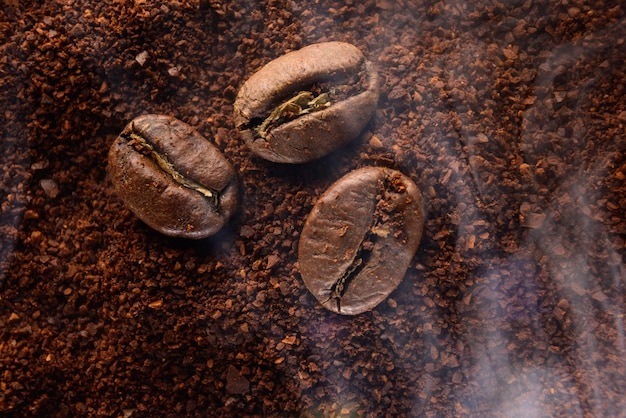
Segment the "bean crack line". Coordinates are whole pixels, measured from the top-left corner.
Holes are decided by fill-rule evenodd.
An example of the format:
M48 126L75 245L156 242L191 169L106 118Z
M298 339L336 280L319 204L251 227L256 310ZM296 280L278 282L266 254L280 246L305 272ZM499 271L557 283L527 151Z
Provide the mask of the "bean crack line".
M132 146L139 152L151 158L157 163L160 168L172 177L174 181L182 186L195 191L207 198L214 209L218 211L219 205L219 192L213 189L204 186L186 177L177 170L164 154L155 149L153 145L140 135L134 133L130 133L123 136L128 142Z

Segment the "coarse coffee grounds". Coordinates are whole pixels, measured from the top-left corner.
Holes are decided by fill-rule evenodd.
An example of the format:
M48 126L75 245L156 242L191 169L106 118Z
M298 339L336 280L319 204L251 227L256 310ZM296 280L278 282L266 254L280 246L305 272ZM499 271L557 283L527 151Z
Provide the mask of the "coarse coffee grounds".
M5 0L0 15L0 415L18 417L59 416L621 416L626 408L624 323L626 211L626 16L623 1L445 1L371 0L261 1L181 0L131 1ZM346 173L365 166L391 167L409 176L423 193L426 220L421 244L400 286L370 312L344 317L324 309L304 286L297 263L298 241L307 215L323 192ZM239 137L233 123L233 102L242 83L271 60L312 43L341 40L356 46L375 65L382 84L377 109L361 136L321 159L300 165L275 164L254 156ZM198 241L166 237L139 221L116 195L106 172L108 149L125 125L141 114L165 114L184 121L217 146L241 178L241 209L215 236Z

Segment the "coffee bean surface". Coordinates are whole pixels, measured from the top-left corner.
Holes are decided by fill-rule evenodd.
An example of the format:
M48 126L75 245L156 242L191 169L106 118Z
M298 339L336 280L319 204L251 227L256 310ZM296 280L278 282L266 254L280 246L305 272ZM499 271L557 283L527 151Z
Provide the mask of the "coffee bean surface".
M375 110L379 95L378 76L372 65L355 46L342 42L327 42L311 45L284 55L270 62L253 75L242 85L235 102L235 123L247 145L257 155L273 162L290 163L302 163L319 158L335 150L358 136L365 126Z
M137 217L156 230L170 236L199 239L212 235L221 229L237 208L238 194L234 170L221 152L194 129L180 120L164 115L144 115L135 119L128 124L111 146L108 163L109 173L118 195Z
M421 239L424 219L421 194L417 187L407 176L396 170L378 167L367 167L350 172L330 187L317 202L307 219L300 238L298 256L301 275L306 286L324 307L340 314L355 315L372 309L387 297L401 282Z

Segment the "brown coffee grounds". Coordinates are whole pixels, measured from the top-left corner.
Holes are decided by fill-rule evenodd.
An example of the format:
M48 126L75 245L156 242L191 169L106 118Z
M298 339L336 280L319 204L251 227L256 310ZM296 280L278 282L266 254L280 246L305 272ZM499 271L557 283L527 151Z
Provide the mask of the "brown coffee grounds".
M622 416L625 409L624 297L626 224L626 94L626 21L622 0L432 2L375 0L265 1L177 0L96 2L53 0L5 1L0 9L0 237L0 414L18 417L53 416ZM371 312L353 317L339 316L322 308L304 286L297 270L297 244L304 220L323 190L349 171L368 165L384 165L405 172L423 190L427 219L421 245L400 287ZM254 157L238 137L232 121L234 99L242 82L270 60L308 44L339 39L354 44L375 64L383 84L377 112L361 137L322 160L295 166L276 165ZM218 235L198 243L164 237L138 221L114 194L106 173L107 151L127 122L144 113L168 114L184 121L216 144L237 169L243 198L240 213Z

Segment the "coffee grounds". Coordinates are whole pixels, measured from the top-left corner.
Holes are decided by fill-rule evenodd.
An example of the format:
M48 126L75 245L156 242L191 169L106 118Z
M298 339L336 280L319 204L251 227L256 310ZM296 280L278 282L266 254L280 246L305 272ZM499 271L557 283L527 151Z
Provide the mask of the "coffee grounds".
M0 9L0 174L0 413L6 416L556 416L620 416L626 408L624 321L626 174L626 15L623 1L516 1L436 2L372 0L264 1L178 0L94 2L10 0ZM303 285L297 266L297 245L304 220L323 191L350 170L369 165L389 166L407 174L424 193L427 217L422 243L400 287L372 311L351 318L323 309ZM377 112L362 135L347 146L318 161L292 166L273 164L254 156L238 137L232 121L234 99L244 80L274 58L312 43L334 40L352 42L375 64L383 83ZM237 170L242 190L241 210L219 234L198 242L164 237L135 218L116 196L106 174L107 153L112 142L130 120L145 113L168 114L184 121L216 144Z

